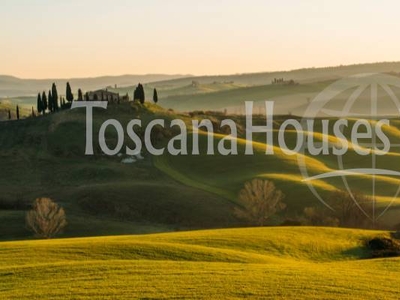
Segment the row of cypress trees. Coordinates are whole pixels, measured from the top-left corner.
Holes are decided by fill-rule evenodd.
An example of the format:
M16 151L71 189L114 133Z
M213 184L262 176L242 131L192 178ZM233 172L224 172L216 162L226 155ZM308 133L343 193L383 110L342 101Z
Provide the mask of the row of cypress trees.
M59 97L56 85L57 84L53 83L51 88L46 95L45 91L38 93L37 99L37 103L36 108L38 113L43 115L47 112L53 113L58 111L61 109L69 108L74 98L70 84L67 81L66 88L66 94L65 98ZM135 88L133 96L133 100L139 100L143 104L145 101L145 94L143 86L140 82L136 88ZM88 92L84 97L81 89L78 89L78 101L89 100ZM153 99L154 103L158 103L158 94L156 89L154 87L153 94ZM16 107L16 119L20 119L20 109L18 105ZM11 120L12 118L11 112L12 111L8 110L8 119ZM33 106L32 109L32 117L36 117L36 114Z
M37 100L37 110L39 114L45 114L47 111L51 113L56 112L60 109L63 109L68 107L67 103L63 97L59 97L58 94L57 88L55 83L53 83L51 89L49 90L47 96L45 91L38 93ZM69 82L67 82L66 91L66 98L69 104L73 101L73 96L71 88Z
M67 82L66 87L66 98L59 97L56 85L57 84L53 83L51 88L46 95L45 91L38 93L37 100L37 112L44 115L47 112L53 113L59 111L59 109L64 109L70 107L70 105L74 100L74 96L69 82ZM143 86L140 82L134 91L133 100L139 100L143 104L145 100L145 94ZM154 87L153 94L153 99L154 103L158 103L158 94L156 89ZM78 101L83 101L83 94L81 89L78 89ZM16 114L18 120L19 118L19 109L18 104L16 108ZM33 107L32 106L32 115L34 118L35 114ZM8 115L11 120L11 113L9 110ZM86 92L85 100L88 100L88 96Z

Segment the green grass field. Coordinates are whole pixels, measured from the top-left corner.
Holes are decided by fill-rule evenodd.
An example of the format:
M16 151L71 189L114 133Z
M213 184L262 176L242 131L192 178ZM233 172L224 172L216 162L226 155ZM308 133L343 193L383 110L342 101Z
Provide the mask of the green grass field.
M400 271L400 262L398 258L367 260L368 253L362 245L366 238L388 235L384 232L322 228L284 228L258 228L217 230L131 236L123 236L8 242L0 242L0 298L5 299L151 299L155 298L166 299L294 299L395 299L399 297Z

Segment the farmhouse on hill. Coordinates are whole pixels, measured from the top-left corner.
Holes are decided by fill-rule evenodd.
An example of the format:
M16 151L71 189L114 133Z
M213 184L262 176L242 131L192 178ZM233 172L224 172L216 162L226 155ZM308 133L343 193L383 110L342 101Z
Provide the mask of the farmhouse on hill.
M126 101L125 97L120 98L120 97L119 93L116 93L108 91L108 89L101 89L99 90L88 92L88 100L91 101L107 101L110 103L120 103L120 101Z

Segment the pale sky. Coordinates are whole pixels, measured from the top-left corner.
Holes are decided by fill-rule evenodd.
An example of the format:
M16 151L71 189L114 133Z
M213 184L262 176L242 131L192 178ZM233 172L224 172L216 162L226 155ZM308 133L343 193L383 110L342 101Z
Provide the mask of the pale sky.
M400 0L337 0L333 1L313 0L243 0L144 0L140 1L114 0L0 0L0 73L25 78L85 77L89 76L156 73L177 74L224 74L281 70L370 62L400 60Z

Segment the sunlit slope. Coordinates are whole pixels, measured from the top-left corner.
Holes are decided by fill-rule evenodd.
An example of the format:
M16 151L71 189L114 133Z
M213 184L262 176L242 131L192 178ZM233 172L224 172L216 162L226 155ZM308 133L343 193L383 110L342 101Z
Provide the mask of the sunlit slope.
M19 98L14 98L0 99L0 121L8 120L9 116L8 114L9 110L11 113L11 117L14 121L17 117L16 116L16 107L18 104L19 108L20 118L26 117L31 115L32 110L32 106L30 102L30 98L26 97L21 97Z
M160 298L267 298L336 299L397 298L400 281L400 259L364 260L369 255L363 248L363 241L369 237L387 234L382 232L320 228L286 228L235 229L134 236L15 242L1 243L0 262L0 297L10 299L41 299L45 298L80 299L98 298L107 299Z
M306 182L306 178L340 170L340 161L337 156L332 154L332 145L337 144L341 141L329 131L327 135L323 135L320 124L316 123L313 135L314 143L321 143L324 139L330 143L328 155L311 156L307 149L299 154L290 155L283 152L278 143L278 128L273 131L274 149L274 155L265 155L265 134L255 134L253 143L254 155L245 155L245 147L246 141L243 137L237 139L239 155L223 156L218 153L216 145L225 135L214 133L214 141L215 155L207 155L207 137L204 132L200 132L200 155L176 156L166 155L155 158L155 165L168 174L181 182L219 194L233 201L237 201L237 194L245 182L255 177L263 177L274 181L279 188L283 190L286 195L285 201L288 205L289 210L301 211L304 207L318 205L318 201L306 185L311 183L324 199L333 191L337 189L345 189L347 184L350 189L369 195L375 194L378 206L383 209L390 204L395 206L400 204L395 196L400 186L400 177L393 175L384 175L364 174L332 177ZM373 151L376 168L396 171L400 171L400 161L399 150L395 145L396 141L400 139L399 130L395 121L392 126L384 126L383 131L394 145L386 155L380 155L379 150ZM368 149L361 142L361 146L353 143L348 137L348 152L342 157L343 169L372 168L372 155L361 155L355 151ZM298 138L297 133L293 130L286 130L285 139L288 148L293 149ZM349 119L349 128L353 127L355 120ZM307 173L301 174L300 166L304 166ZM343 133L350 138L350 131L348 130ZM276 126L283 120L276 120ZM375 181L375 190L371 187ZM378 149L382 149L382 145L378 145ZM331 119L332 125L336 119Z

